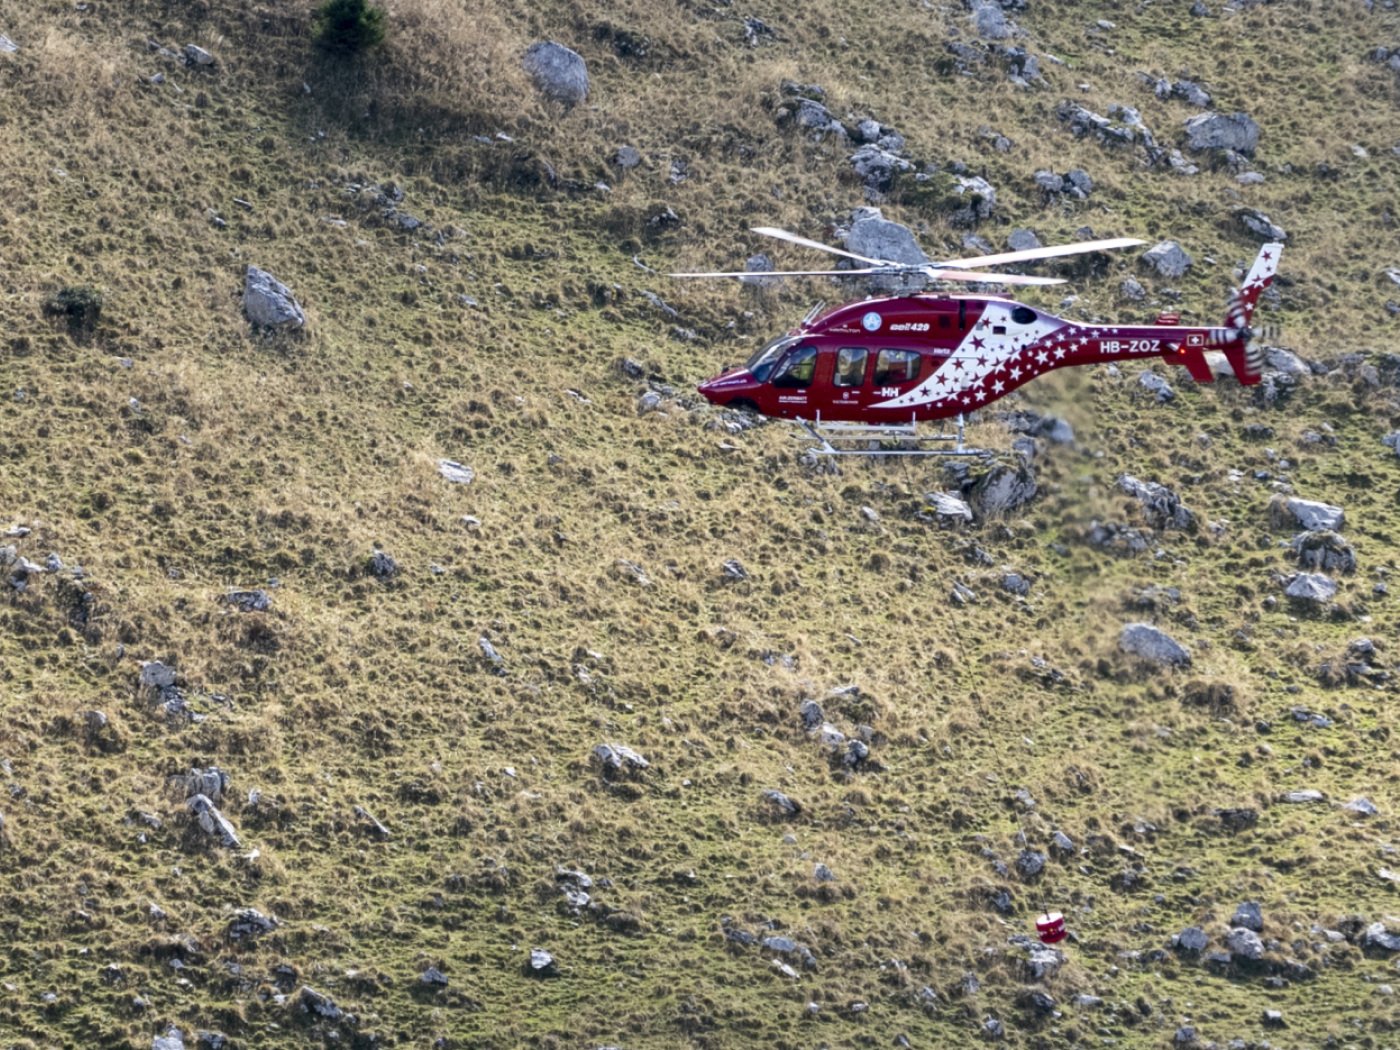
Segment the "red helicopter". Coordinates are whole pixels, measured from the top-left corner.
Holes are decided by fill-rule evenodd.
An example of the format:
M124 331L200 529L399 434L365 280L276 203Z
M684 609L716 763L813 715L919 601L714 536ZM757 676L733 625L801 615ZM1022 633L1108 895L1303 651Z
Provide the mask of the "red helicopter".
M1185 367L1197 383L1214 381L1204 351L1222 350L1240 384L1251 385L1260 380L1261 356L1251 342L1250 321L1261 294L1273 281L1283 245L1265 244L1240 288L1233 294L1221 327L1182 326L1176 313L1164 313L1148 325L1095 325L1066 320L1004 297L926 293L874 297L826 309L819 303L795 329L769 342L744 364L702 383L698 389L711 403L800 422L822 443L819 452L830 454L979 454L962 448L962 416L992 403L1050 369L1122 359L1160 357ZM762 272L678 273L672 277L717 277L860 276L1033 285L1063 284L1062 279L973 271L972 266L994 266L1145 244L1134 238L1107 239L914 265L866 257L767 226L752 231L868 264L860 269ZM956 441L955 450L838 448L830 440L858 437ZM953 418L958 420L957 435L918 435L917 422Z

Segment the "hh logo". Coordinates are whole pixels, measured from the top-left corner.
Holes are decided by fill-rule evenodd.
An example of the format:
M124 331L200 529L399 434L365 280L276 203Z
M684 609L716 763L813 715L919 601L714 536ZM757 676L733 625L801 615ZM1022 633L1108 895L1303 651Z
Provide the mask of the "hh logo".
M880 387L876 396L883 398L892 398L898 395L898 387Z

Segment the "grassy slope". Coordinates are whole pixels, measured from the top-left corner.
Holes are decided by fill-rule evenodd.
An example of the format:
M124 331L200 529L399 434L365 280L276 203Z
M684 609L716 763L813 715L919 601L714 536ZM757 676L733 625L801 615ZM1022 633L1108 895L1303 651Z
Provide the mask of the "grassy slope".
M731 288L672 288L631 264L732 265L754 248L741 229L762 220L816 235L858 201L837 150L783 136L762 106L785 76L826 85L836 112L872 113L907 134L912 156L982 169L1002 193L994 244L1015 224L1061 240L1078 228L1178 239L1202 263L1179 285L1189 317L1216 318L1232 266L1254 253L1229 216L1243 198L1291 231L1279 317L1305 357L1388 351L1397 323L1380 308L1396 85L1363 57L1395 28L1357 5L1277 4L1225 18L1043 0L1019 17L1036 48L1065 59L1034 93L939 72L945 22L966 27L957 9L815 4L794 12L585 4L490 10L475 31L447 4L400 4L400 38L377 65L346 74L311 56L303 10L140 4L91 10L25 0L0 25L24 50L1 59L5 361L3 513L34 528L19 551L83 564L98 611L85 631L67 622L69 591L49 577L1 608L5 781L3 1031L38 1045L146 1044L168 1022L223 1030L251 1045L302 1044L299 1019L271 996L279 962L359 1016L359 1029L405 1045L661 1045L968 1044L990 1013L1006 1020L1010 1046L1111 1034L1123 1045L1160 1046L1188 1016L1208 1038L1261 1038L1260 1009L1282 1008L1292 1028L1275 1046L1386 1039L1395 1011L1364 979L1392 971L1350 947L1286 950L1319 969L1318 979L1278 990L1182 964L1127 961L1195 921L1217 934L1238 900L1257 899L1284 945L1346 915L1383 916L1391 893L1374 875L1399 801L1384 693L1320 691L1312 671L1362 633L1389 649L1396 614L1369 594L1376 571L1394 569L1393 390L1319 377L1280 413L1225 383L1152 406L1127 373L1056 376L1025 392L1025 405L1069 417L1080 440L1039 460L1044 495L1021 517L959 533L914 518L934 468L876 462L809 474L782 427L730 436L687 409L689 385L801 315L809 288L756 303ZM1133 104L1164 138L1191 112L1147 95L1136 71L1195 76L1262 124L1261 186L1242 191L1224 172L1186 181L1065 135L1050 114L1060 97ZM1298 493L1345 504L1361 565L1335 618L1301 618L1263 603L1286 561L1267 525L1266 451L1242 431L1267 423ZM1137 520L1112 482L1124 469L1172 485L1203 519L1229 521L1222 538L1161 537L1164 556L1114 560L1075 541L1089 519ZM1113 651L1129 593L1150 582L1183 590L1164 622L1197 653L1192 673L1143 681ZM528 100L508 62L540 35L579 45L594 72L594 104L563 118ZM1065 1016L1037 1024L1021 1005L1018 949L1041 899L1066 909L1080 939L1049 988ZM190 837L164 777L212 762L229 771L242 851L209 850ZM280 342L248 335L237 296L248 261L284 278L309 307L310 334ZM841 727L873 726L881 773L836 773L795 715L799 698L815 695ZM1019 830L1041 849L1057 827L1096 852L1052 866L1041 890L996 877L980 848L1014 860ZM721 916L757 932L765 920L813 948L821 965L795 983L770 971L770 953L725 948ZM638 920L633 933L558 912L555 864L611 879L596 898ZM173 663L206 720L168 727L135 686L140 659ZM68 283L103 288L108 308L95 335L75 340L42 314L43 298ZM345 187L391 180L443 241L387 229ZM1079 164L1101 188L1079 209L1047 210L1029 190L1034 169ZM608 789L587 761L601 740L629 743L654 764L633 790ZM567 178L617 181L612 194L513 191L500 175L542 159ZM1333 808L1272 805L1279 791L1304 786L1375 800L1383 818L1361 824ZM663 412L638 417L624 355L679 391ZM223 940L230 907L275 913L283 927L253 947ZM1028 601L1012 601L965 552L974 544L1036 581ZM1238 708L1222 719L1180 701L1190 678L1235 684ZM160 63L144 40L218 54L213 76ZM276 577L273 612L243 617L219 596ZM601 22L649 37L649 56L624 60L592 31ZM1116 276L1075 289L1087 314L1131 314L1115 300ZM124 745L110 755L83 742L87 711L106 712ZM534 944L557 954L563 979L528 982L518 968ZM1148 883L1119 895L1117 842L1143 854ZM703 340L679 343L641 291L663 294ZM892 206L936 250L958 243L939 218ZM1214 808L1260 806L1256 831L1222 836ZM768 786L804 803L792 825L760 820ZM648 241L641 222L664 202L683 218L679 232ZM628 141L649 163L619 183L605 161ZM745 49L742 15L768 19L781 42ZM388 586L363 573L376 544L403 566ZM1315 733L1293 724L1291 706L1326 710L1338 725ZM408 43L445 26L410 84ZM429 963L452 980L438 1000L413 990ZM478 471L465 489L437 477L444 456ZM1017 913L1003 920L984 897L998 884L1015 892ZM364 834L356 804L391 826L385 843ZM1018 143L1002 156L978 134L987 123ZM1032 673L1039 655L1069 683L1049 688ZM482 634L505 656L500 677L479 656ZM810 875L819 860L839 876L827 898ZM753 578L725 585L720 565L734 556ZM980 601L954 609L953 580L971 584ZM468 135L501 129L515 142L486 148ZM1020 786L1039 802L1030 816L1012 808ZM1327 424L1336 447L1298 445ZM688 180L666 182L672 157L689 162ZM1098 1011L1071 1004L1081 990L1108 1000ZM957 994L964 972L980 975L979 995ZM925 983L941 996L936 1014L918 1005Z

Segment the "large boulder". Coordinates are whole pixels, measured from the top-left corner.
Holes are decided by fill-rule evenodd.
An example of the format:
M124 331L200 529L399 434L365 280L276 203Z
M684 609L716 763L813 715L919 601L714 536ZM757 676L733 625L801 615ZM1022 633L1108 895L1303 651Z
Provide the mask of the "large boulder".
M253 265L249 265L245 274L244 303L245 314L254 325L263 328L302 328L306 322L304 312L288 287L270 274Z
M1287 232L1281 227L1272 222L1267 215L1254 209L1244 208L1236 211L1236 216L1243 227L1263 242L1283 242L1287 240Z
M1018 467L999 466L978 480L969 496L980 517L994 516L1009 513L1030 502L1038 492L1038 486L1034 475L1029 467L1023 465Z
M1123 474L1117 480L1118 488L1138 500L1149 523L1156 529L1194 530L1196 523L1195 514L1181 503L1180 499L1172 490L1157 482L1140 480L1131 475Z
M1226 150L1243 154L1251 154L1259 143L1260 127L1247 115L1241 112L1231 114L1209 113L1200 114L1187 120L1184 126L1187 136L1186 145L1191 151Z
M915 241L913 233L901 224L885 219L878 207L857 208L853 213L851 226L843 242L848 251L870 258L922 266L930 261ZM870 279L871 288L883 291L906 291L915 290L923 286L922 278L879 277Z
M1192 264L1192 259L1177 242L1168 240L1160 242L1144 252L1141 258L1142 263L1164 278L1175 279L1184 275Z
M954 176L950 194L956 205L947 218L951 226L958 227L970 227L990 217L995 209L997 201L997 192L985 179L978 177Z
M1315 501L1279 495L1270 500L1269 509L1271 522L1276 527L1287 527L1300 526L1306 530L1340 530L1345 523L1344 508Z
M586 64L582 57L568 47L552 41L542 41L531 45L525 53L522 65L536 86L546 97L571 107L585 100L589 92L589 80Z
M1189 666L1192 660L1190 651L1157 627L1145 623L1133 623L1125 626L1120 634L1119 645L1121 650L1149 662L1164 666L1175 667Z

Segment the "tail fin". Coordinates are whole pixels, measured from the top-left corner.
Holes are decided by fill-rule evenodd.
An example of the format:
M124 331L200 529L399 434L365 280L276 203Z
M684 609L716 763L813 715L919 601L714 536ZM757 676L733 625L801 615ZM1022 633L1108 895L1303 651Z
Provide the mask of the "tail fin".
M1253 265L1241 286L1232 295L1227 311L1225 325L1228 343L1223 349L1230 366L1241 384L1252 385L1259 382L1262 369L1262 354L1252 343L1253 332L1250 323L1259 299L1264 291L1272 284L1283 246L1280 242L1263 245Z

